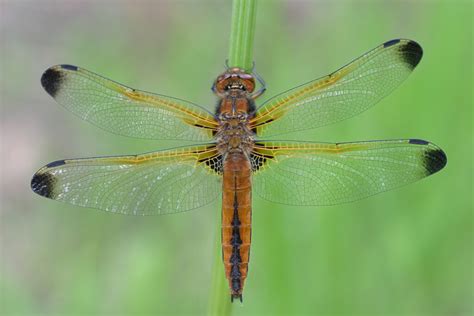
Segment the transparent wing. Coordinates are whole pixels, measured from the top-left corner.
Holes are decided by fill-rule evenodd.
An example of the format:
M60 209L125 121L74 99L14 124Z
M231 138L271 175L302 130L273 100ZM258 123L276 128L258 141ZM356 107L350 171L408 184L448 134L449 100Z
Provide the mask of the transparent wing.
M31 186L34 192L45 197L84 207L94 208L117 213L138 215L163 214L179 212L194 209L210 203L220 194L220 176L213 168L219 160L218 153L214 146L208 146L192 147L150 153L133 156L125 156L61 160L49 164L39 170L34 176L31 182Z
M258 137L272 137L280 134L319 127L349 118L368 109L388 94L404 81L416 66L422 57L422 49L415 41L401 39L389 41L383 44L340 69L327 76L307 83L276 96L265 102L258 110L256 116L250 123L257 130Z
M165 139L199 141L209 141L212 137L212 131L217 125L212 114L200 107L189 102L161 95L148 93L130 88L78 67L69 65L57 65L46 70L41 79L44 89L60 104L83 119L99 127L111 132L126 136L150 139Z
M354 201L416 181L437 172L445 166L447 159L443 151L434 144L421 140L401 140L377 141L335 144L323 143L305 143L265 142L257 143L252 158L253 164L257 170L253 181L254 191L264 199L279 203L295 205L329 205Z

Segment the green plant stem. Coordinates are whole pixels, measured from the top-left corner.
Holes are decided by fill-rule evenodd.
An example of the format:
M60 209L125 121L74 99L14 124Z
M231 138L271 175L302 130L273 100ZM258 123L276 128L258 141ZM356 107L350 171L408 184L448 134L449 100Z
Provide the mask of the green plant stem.
M223 267L222 257L221 238L221 228L220 215L216 224L217 229L215 241L214 260L212 274L211 288L208 315L213 316L226 316L231 314L231 308L229 287L226 279Z
M256 19L256 0L234 0L233 5L231 31L229 51L228 62L228 67L238 67L248 71L252 70L253 64L253 49L255 29Z
M252 70L253 64L253 42L255 30L256 16L256 0L234 0L233 4L229 53L228 64L229 67L238 67L248 71ZM231 314L230 293L228 283L225 276L222 259L221 236L221 221L215 226L219 228L216 234L214 257L215 257L213 266L208 315L226 316Z

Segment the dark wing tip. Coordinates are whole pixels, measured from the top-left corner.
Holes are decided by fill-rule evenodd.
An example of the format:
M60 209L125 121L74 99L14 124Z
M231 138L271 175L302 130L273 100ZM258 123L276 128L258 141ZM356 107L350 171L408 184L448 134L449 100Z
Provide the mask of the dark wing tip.
M51 174L46 171L47 172L38 171L33 177L31 181L31 189L36 193L42 196L49 198L54 198L53 192L55 181L55 177Z
M445 167L447 163L447 157L445 153L439 148L433 148L435 149L430 149L425 152L424 155L424 165L427 171L427 175L430 175L437 172Z
M60 65L51 67L44 72L41 78L41 83L43 87L47 92L49 94L54 98L60 89L64 79L64 74L62 70L77 71L78 67L71 65L64 64Z
M443 150L431 143L425 140L419 139L409 139L407 143L415 145L427 146L423 150L422 158L423 160L423 164L425 168L428 176L435 173L444 168L447 163L447 157Z
M410 67L412 69L416 67L420 61L423 55L423 51L420 45L416 42L412 40L404 39L394 39L386 42L383 45L384 48L388 48L394 46L396 46L400 54L403 61L407 63Z
M62 75L60 71L58 71L56 67L51 67L44 72L41 78L41 84L48 94L49 94L53 97L55 97L57 93L60 88L62 80Z
M410 40L405 40L404 43L400 45L399 50L403 57L405 62L410 65L412 69L416 67L420 61L422 57L423 53L423 51L421 47L417 42Z

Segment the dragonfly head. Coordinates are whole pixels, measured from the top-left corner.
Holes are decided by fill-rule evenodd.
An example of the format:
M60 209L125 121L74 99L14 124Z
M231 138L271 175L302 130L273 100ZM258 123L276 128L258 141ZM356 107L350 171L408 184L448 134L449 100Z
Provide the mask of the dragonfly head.
M225 72L218 76L214 83L212 88L213 92L219 95L224 95L232 91L238 90L247 92L248 93L252 93L255 89L255 80L253 75L247 73L241 68L233 67L235 68L228 68Z

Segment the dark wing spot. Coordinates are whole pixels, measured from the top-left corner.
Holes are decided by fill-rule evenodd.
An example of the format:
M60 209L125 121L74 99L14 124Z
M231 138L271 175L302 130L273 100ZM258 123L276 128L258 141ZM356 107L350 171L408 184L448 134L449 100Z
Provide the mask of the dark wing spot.
M59 161L55 161L50 163L46 165L46 167L51 168L63 165L65 164L65 160L57 160Z
M222 174L223 170L223 159L222 155L219 155L215 156L199 160L198 162L203 163L204 163L212 170L219 174Z
M427 172L427 176L437 172L443 168L447 163L447 157L445 153L440 149L430 149L424 153L423 160L424 165Z
M383 44L384 48L386 48L396 44L400 42L400 39L395 39L388 41Z
M77 71L78 67L73 65L66 64L62 64L61 66L60 64L61 68L74 71Z
M268 155L264 155L257 152L252 152L250 155L250 160L253 173L257 171L264 166L267 161L274 158L273 156Z
M49 198L54 198L54 196L53 192L56 180L54 176L51 174L47 172L43 173L44 172L37 172L33 177L31 181L31 187L34 192L42 196Z
M415 68L421 59L423 54L423 53L422 49L420 45L414 41L409 40L406 44L400 45L399 50L402 55L404 61L409 64L412 68Z
M425 145L429 144L429 142L424 140L418 139L410 139L409 142L409 144Z
M55 97L57 93L60 89L63 81L63 74L55 68L53 67L48 69L43 73L43 74L41 78L41 83L43 87L46 91L49 94L53 97Z

